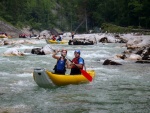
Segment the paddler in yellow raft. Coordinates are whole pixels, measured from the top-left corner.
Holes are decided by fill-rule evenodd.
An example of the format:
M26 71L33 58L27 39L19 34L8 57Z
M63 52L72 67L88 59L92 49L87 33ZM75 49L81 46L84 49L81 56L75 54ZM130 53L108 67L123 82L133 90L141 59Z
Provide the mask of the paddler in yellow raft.
M55 66L54 67L54 73L57 74L61 74L65 75L66 69L66 68L71 69L70 75L74 75L81 74L80 68L81 69L83 69L84 63L84 59L80 57L80 50L75 50L74 54L75 56L71 62L70 64L69 62L66 58L67 52L67 50L62 49L64 50L59 51L61 50L56 50L52 56L53 58L57 59L57 62ZM56 53L61 52L61 56L56 55L58 54Z

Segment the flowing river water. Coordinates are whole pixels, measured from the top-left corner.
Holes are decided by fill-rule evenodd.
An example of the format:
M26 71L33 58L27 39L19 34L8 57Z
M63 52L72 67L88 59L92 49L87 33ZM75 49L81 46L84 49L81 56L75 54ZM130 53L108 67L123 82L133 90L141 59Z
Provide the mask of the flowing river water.
M64 113L149 113L150 111L150 64L139 64L134 61L130 61L118 60L118 62L124 64L119 66L107 65L102 65L105 59L108 59L113 56L122 52L127 49L125 47L121 47L122 44L114 44L112 43L108 44L104 44L100 43L96 45L83 46L57 45L50 45L54 48L60 49L64 48L68 50L68 58L72 59L74 50L79 48L81 51L81 55L84 59L86 64L86 68L89 69L95 70L96 74L95 78L92 83L87 84L71 85L60 87L54 87L50 89L40 87L34 82L32 74L34 68L39 67L45 68L52 71L56 61L49 55L30 55L18 57L19 56L14 56L8 57L0 56L0 113ZM19 49L23 51L25 48L41 47L47 44L44 40L37 44L31 44L21 45ZM7 50L11 46L0 46L0 54ZM70 69L66 71L69 73Z

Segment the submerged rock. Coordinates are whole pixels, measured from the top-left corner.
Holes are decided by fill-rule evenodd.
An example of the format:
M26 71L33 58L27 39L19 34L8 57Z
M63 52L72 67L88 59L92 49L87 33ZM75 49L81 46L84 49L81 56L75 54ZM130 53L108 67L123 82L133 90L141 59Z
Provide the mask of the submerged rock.
M104 61L103 65L123 65L119 63L108 59Z
M150 63L150 60L139 60L134 63Z

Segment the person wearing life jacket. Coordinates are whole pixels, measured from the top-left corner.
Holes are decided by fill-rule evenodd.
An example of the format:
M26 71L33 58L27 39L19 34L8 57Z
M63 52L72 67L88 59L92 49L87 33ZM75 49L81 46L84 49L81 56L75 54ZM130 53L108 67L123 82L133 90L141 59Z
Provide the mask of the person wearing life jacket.
M75 58L72 59L72 63L70 64L71 70L70 75L82 74L81 73L80 69L83 69L84 65L84 59L80 57L80 50L75 50L74 52Z
M62 41L62 39L60 35L59 35L57 39L57 41Z
M67 50L63 50L65 49L61 50L61 51L60 50L53 52L55 53L51 56L56 59L57 59L57 63L56 64L54 67L54 69L53 69L55 74L61 74L65 75L66 70L66 66L68 69L69 65L69 61L65 58L67 54ZM62 52L61 53L61 56L57 56L58 51L59 52Z
M54 41L56 40L56 36L54 35L53 34L51 39Z

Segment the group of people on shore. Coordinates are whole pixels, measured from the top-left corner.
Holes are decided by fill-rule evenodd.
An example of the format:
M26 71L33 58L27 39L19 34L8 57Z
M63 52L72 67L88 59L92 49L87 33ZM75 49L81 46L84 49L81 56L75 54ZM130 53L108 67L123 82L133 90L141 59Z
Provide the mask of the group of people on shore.
M83 69L84 65L84 59L80 57L81 52L79 51L81 50L76 50L74 51L74 55L75 57L71 60L66 57L67 53L67 50L63 50L65 49L61 50L60 52L60 50L53 52L55 53L51 56L55 59L57 59L57 62L55 66L54 67L54 73L57 74L62 74L64 75L66 71L66 68L71 69L70 74L71 75L81 74L80 69ZM58 54L56 53L61 52L61 56L56 55Z

